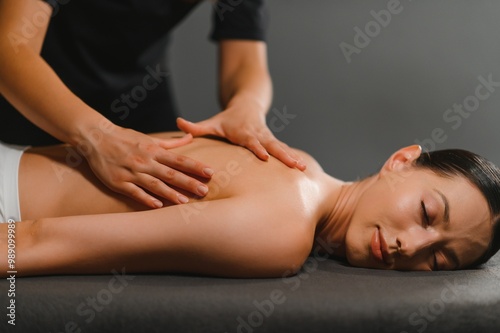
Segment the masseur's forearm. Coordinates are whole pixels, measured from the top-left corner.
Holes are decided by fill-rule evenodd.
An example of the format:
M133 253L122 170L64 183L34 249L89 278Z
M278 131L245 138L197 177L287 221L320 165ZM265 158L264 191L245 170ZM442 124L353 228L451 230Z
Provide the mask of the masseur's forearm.
M199 126L189 126L184 122L180 122L180 129L199 135L208 134L213 134L224 137L233 143L246 147L262 160L267 160L271 155L290 167L305 170L306 166L292 150L276 138L266 123L266 115L269 110L272 100L272 84L267 63L267 48L265 43L261 41L229 40L222 40L219 46L220 71L219 75L220 85L220 101L224 111Z
M255 70L250 66L245 66L238 71L235 76L223 83L222 82L223 87L221 90L221 104L224 109L235 107L239 104L248 106L250 105L254 106L253 110L261 113L264 117L270 107L272 99L272 85L270 77L267 72L259 70Z
M234 41L222 41L220 48L220 80L219 97L222 108L226 109L240 105L246 106L244 109L251 106L254 112L260 112L264 117L270 107L272 100L272 83L267 64L267 56L266 45L262 42Z
M28 119L36 125L60 140L72 144L77 144L84 139L88 132L95 128L105 128L110 124L105 118L86 104L69 90L48 64L27 45L18 45L16 51L5 38L0 37L0 86L0 93L20 112Z

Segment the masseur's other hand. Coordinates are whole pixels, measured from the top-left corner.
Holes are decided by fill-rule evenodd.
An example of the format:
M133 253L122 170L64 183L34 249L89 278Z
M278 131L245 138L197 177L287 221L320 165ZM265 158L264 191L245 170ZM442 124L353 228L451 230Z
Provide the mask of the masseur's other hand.
M181 118L177 118L177 125L181 130L194 136L213 135L225 138L235 144L245 147L251 151L262 160L267 160L270 154L288 166L294 168L304 171L306 166L297 154L289 147L284 143L277 139L266 125L265 118L257 113L250 110L243 112L239 110L229 108L206 120L197 123L193 123Z
M199 196L204 196L208 190L206 185L185 173L210 178L213 173L209 166L187 157L176 154L168 150L169 149L187 144L192 141L192 135L187 135L179 139L162 139L154 138L133 130L115 126L99 135L91 136L87 142L90 147L83 147L79 150L86 151L85 155L93 171L100 180L111 189L134 199L152 208L162 207L163 203L152 195L155 195L174 203L187 203L188 198L175 190L172 186L185 190Z

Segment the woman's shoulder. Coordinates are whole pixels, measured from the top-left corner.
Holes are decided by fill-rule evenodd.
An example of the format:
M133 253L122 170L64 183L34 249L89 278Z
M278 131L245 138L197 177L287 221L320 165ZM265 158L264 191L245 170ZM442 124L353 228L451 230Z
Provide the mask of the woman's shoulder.
M324 173L323 169L318 161L310 154L303 150L295 148L293 148L294 152L299 156L306 165L308 170L315 173Z

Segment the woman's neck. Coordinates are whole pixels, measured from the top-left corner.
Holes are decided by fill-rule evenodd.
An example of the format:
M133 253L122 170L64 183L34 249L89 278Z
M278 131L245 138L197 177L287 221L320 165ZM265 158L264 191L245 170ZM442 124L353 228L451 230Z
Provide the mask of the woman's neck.
M374 181L376 177L372 176L356 182L346 182L333 189L329 195L325 197L325 214L322 219L317 223L314 244L314 249L322 249L319 252L339 257L345 257L345 238L353 215L359 199L363 193Z

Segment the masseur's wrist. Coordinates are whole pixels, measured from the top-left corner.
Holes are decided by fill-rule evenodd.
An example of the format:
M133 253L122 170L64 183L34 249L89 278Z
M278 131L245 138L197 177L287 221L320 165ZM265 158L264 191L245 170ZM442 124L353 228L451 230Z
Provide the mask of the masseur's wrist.
M114 124L109 120L96 112L96 114L88 115L83 119L77 120L75 125L70 133L66 142L76 147L82 147L82 152L85 153L85 149L83 147L97 145L108 134L116 130L118 126Z
M241 111L252 110L252 114L259 114L264 120L268 111L270 104L255 96L252 94L241 93L234 96L227 104L225 110L243 110Z

